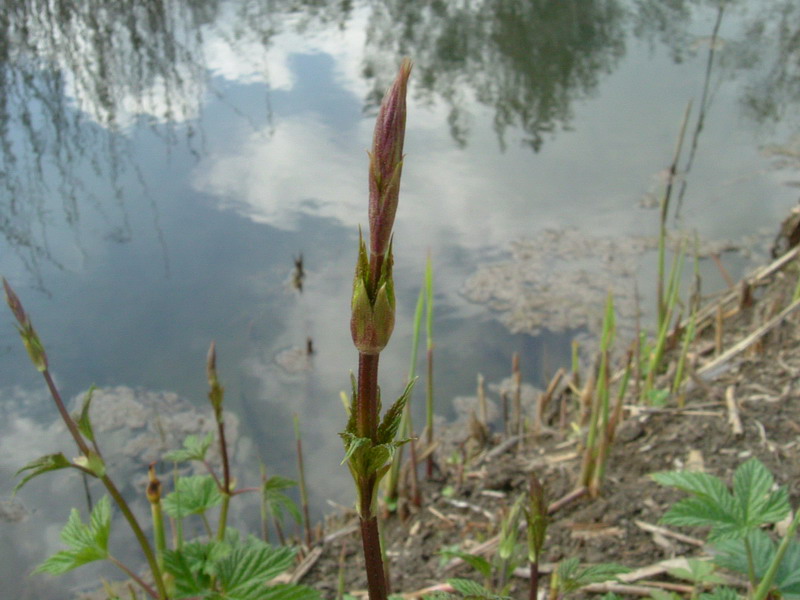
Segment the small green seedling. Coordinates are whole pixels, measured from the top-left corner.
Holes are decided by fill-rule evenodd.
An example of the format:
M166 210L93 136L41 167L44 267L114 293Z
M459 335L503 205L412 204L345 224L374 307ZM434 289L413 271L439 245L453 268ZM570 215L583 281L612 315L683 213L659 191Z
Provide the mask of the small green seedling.
M745 573L754 591L752 598L762 600L776 587L784 597L800 596L800 549L793 537L800 521L800 513L796 514L782 540L777 546L761 528L782 521L791 513L786 487L774 488L774 478L765 466L754 457L738 467L734 474L731 490L719 478L705 473L673 471L652 474L652 478L660 484L679 488L690 495L672 506L661 520L668 525L710 527L708 538L715 550L715 564Z

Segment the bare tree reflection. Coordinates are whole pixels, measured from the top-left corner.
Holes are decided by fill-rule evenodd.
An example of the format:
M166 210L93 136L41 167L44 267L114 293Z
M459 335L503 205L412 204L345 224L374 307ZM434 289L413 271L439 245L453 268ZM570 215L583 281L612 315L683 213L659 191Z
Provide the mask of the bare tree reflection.
M0 174L3 188L0 197L0 231L31 273L39 277L41 261L58 262L48 244L48 230L55 220L62 220L73 231L79 248L81 213L90 204L106 220L110 238L123 243L132 235L125 204L124 181L141 179L136 166L128 159L129 143L120 133L142 114L151 114L156 121L168 125L154 130L174 142L174 120L197 110L196 99L200 93L201 69L194 56L198 45L192 29L204 19L213 18L213 5L199 3L177 8L178 3L88 0L78 2L45 0L7 0L0 16Z
M376 3L368 32L365 66L366 76L382 72L384 58L407 54L414 56L417 68L417 81L422 94L432 102L439 96L448 104L448 120L453 138L464 146L470 126L470 117L463 100L472 97L494 110L494 128L503 147L508 129L519 128L523 133L523 142L538 152L547 136L569 127L574 102L594 94L601 76L611 71L625 51L624 11L618 0L484 0L470 3L436 0L410 3L402 0ZM385 82L375 84L372 102L376 102Z
M795 0L766 0L759 2L744 0L635 0L632 14L634 34L647 40L656 37L669 48L674 59L680 61L698 48L690 29L693 13L700 8L726 10L741 21L741 27L723 34L718 50L720 66L726 77L740 79L745 87L741 100L749 115L759 123L776 122L787 117L800 100L800 4Z
M144 179L131 155L130 132L145 125L169 146L183 142L195 155L202 153L202 101L209 92L226 101L214 87L203 48L210 31L244 60L242 48L268 48L276 34L290 29L302 33L330 27L347 28L357 13L368 18L362 75L372 83L367 108L376 107L399 55L414 56L416 92L423 101L445 103L452 138L466 146L472 125L474 100L490 110L501 147L505 147L510 131L518 131L523 143L538 152L548 137L570 127L576 102L594 95L603 76L615 69L625 51L628 34L666 44L677 62L694 52L691 28L696 10L720 7L720 0L473 0L195 0L186 3L163 0L6 0L0 15L0 234L34 275L45 261L58 264L47 235L56 220L66 223L80 248L82 216L89 207L105 220L108 238L125 243L132 235L126 196L131 196L131 182L138 186L137 197L147 192ZM715 58L730 74L749 69L743 103L758 121L780 121L800 99L800 5L794 0L765 0L754 7L745 0L730 0L722 3L737 11L745 26L733 34L720 34L725 43ZM153 224L158 230L158 209L151 200Z

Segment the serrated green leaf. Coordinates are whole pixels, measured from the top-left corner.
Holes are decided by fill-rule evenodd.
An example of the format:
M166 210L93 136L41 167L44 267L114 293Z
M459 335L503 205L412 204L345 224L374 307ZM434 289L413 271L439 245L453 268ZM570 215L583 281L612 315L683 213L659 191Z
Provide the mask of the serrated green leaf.
M278 475L274 475L267 480L264 485L265 491L277 491L294 487L298 485L296 481Z
M228 557L218 562L217 569L220 585L228 597L235 598L258 600L262 597L264 585L279 574L285 571L293 564L294 550L286 547L274 548L252 537L248 544L234 548Z
M709 540L716 541L743 536L764 524L777 522L786 516L790 509L785 487L771 493L774 480L768 470L757 459L751 459L739 467L734 475L733 495L719 478L704 473L684 472L669 472L652 474L652 478L659 483L676 487L690 494L690 498L682 500L669 509L662 519L663 523L687 526L711 526Z
M95 441L94 434L90 418L89 410L95 388L92 384L87 392L82 402L80 415L76 422L79 430L86 438L93 442Z
M193 476L181 477L176 482L176 491L169 494L162 500L162 506L169 516L176 518L183 518L192 514L200 514L211 508L220 504L222 500L222 496L212 476L202 475Z
M724 512L734 514L736 506L732 496L726 486L719 478L705 473L689 471L671 471L650 474L653 480L662 485L676 487L685 492L701 498L709 500L719 505Z
M110 529L110 502L107 496L103 496L97 503L92 511L88 524L83 524L77 509L72 509L69 519L61 533L61 540L71 548L57 553L46 560L34 569L33 573L40 573L61 574L88 563L108 558L108 540Z
M710 526L709 541L715 541L740 536L744 531L736 513L728 513L724 511L716 504L704 498L690 497L682 500L673 505L662 518L661 522L671 525L698 527Z
M295 481L277 475L268 479L265 483L262 489L262 496L269 509L282 524L285 512L288 512L297 523L302 523L302 517L299 509L296 504L291 498L280 491L298 485Z
M668 569L668 573L674 577L697 583L723 583L725 579L715 573L715 567L714 563L706 560L691 559L687 559L687 568L679 567Z
M492 566L490 562L481 556L458 550L443 550L438 553L445 558L459 558L472 567L481 575L485 578L490 577L492 570Z
M343 464L351 460L358 449L369 447L371 444L371 439L359 437L348 432L344 432L339 434L343 439L346 451L345 456L340 464Z
M673 471L651 474L652 478L661 485L674 486L691 495L673 505L661 519L664 524L687 526L708 526L712 528L709 539L719 540L744 534L744 526L740 505L720 479L706 473Z
M403 410L412 392L416 377L409 382L401 395L385 414L378 428L377 435L377 439L378 443L383 444L391 443L394 439L401 421Z
M476 599L499 600L507 597L495 595L483 586L471 580L458 578L447 579L447 583L453 587L457 591L466 599Z
M732 588L720 586L714 588L711 592L702 593L698 596L699 600L740 600L741 596Z
M380 444L372 447L367 451L366 464L366 475L368 476L374 472L379 471L391 458L394 450L389 444Z
M209 588L210 580L202 571L202 562L191 558L190 550L194 547L190 544L185 544L181 551L173 550L166 550L163 556L164 560L164 568L174 579L176 600L197 596Z
M213 441L213 434L209 433L201 439L195 435L189 435L184 439L183 448L166 453L163 458L168 461L180 462L193 461L204 461L207 453Z
M628 568L623 566L612 563L606 563L581 567L578 559L574 557L564 560L558 565L557 572L561 592L565 594L592 583L597 583L615 579L617 575L630 571Z
M20 489L29 481L40 474L51 471L74 467L74 465L61 453L57 453L43 456L30 462L18 470L14 475L18 475L26 471L32 471L26 475L22 479L13 489L14 495Z
M775 576L774 585L785 598L800 597L800 543L792 539ZM724 568L747 575L748 571L748 555L743 539L728 539L714 544L714 562ZM754 572L757 579L761 579L766 573L775 555L777 547L776 543L762 530L757 529L749 533L747 537L753 561Z
M752 458L738 467L734 475L733 485L734 495L740 507L743 523L754 528L763 524L777 522L783 519L788 513L790 509L785 489L781 488L775 492L771 492L774 482L774 478L767 468L756 458Z
M625 566L613 563L604 563L585 567L580 574L579 579L582 586L594 583L598 583L615 579L619 575L630 572L630 568Z

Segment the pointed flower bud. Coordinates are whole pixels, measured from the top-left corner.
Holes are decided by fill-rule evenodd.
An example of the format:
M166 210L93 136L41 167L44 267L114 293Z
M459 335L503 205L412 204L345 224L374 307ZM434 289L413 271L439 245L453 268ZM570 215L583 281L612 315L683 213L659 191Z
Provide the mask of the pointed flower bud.
M3 285L6 296L7 302L18 323L17 328L28 353L34 365L41 373L48 369L47 357L43 346L35 330L18 297L6 280L3 278Z
M146 489L146 497L151 504L156 504L160 502L161 498L161 483L155 472L155 461L149 465L148 474L148 483Z
M353 286L353 294L351 302L351 333L354 344L361 354L379 354L389 341L395 323L395 299L393 287L391 243L382 264L381 271L376 285L372 286L369 262L364 241L360 237L359 244L359 254ZM370 295L369 289L375 289L374 295Z
M212 341L209 348L207 355L206 369L209 386L209 399L215 413L215 417L218 422L222 421L223 414L222 412L224 393L224 389L219 383L216 367L216 359L215 342Z
M411 62L404 58L392 87L387 92L383 99L375 125L372 149L370 153L369 180L369 205L370 249L373 254L383 255L386 251L390 239L398 203L403 157L403 149L406 120L406 104L407 84L411 69Z

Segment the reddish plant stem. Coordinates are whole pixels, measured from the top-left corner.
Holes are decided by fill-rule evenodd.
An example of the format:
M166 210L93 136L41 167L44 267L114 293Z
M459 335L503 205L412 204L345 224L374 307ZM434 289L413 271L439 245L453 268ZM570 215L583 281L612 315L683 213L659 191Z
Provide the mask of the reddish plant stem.
M378 412L378 370L379 354L359 354L359 365L356 415L357 425L357 430L359 437L368 438L374 442L377 436Z
M387 600L387 583L381 555L381 551L377 517L374 516L368 519L361 519L361 529L363 545L365 557L365 564L369 594L369 600Z
M538 561L531 561L530 564L530 577L529 600L537 600L538 596L539 576Z
M566 494L566 495L550 504L547 508L547 514L553 514L570 503L580 498L590 490L585 486L580 486L574 490Z
M362 486L360 497L362 502L360 508L362 541L370 600L386 600L388 587L383 564L377 518L372 512L372 498L374 479L372 477L358 483ZM377 438L378 416L378 372L379 354L370 355L359 353L359 365L356 416L357 431L360 437L368 438L374 442Z

